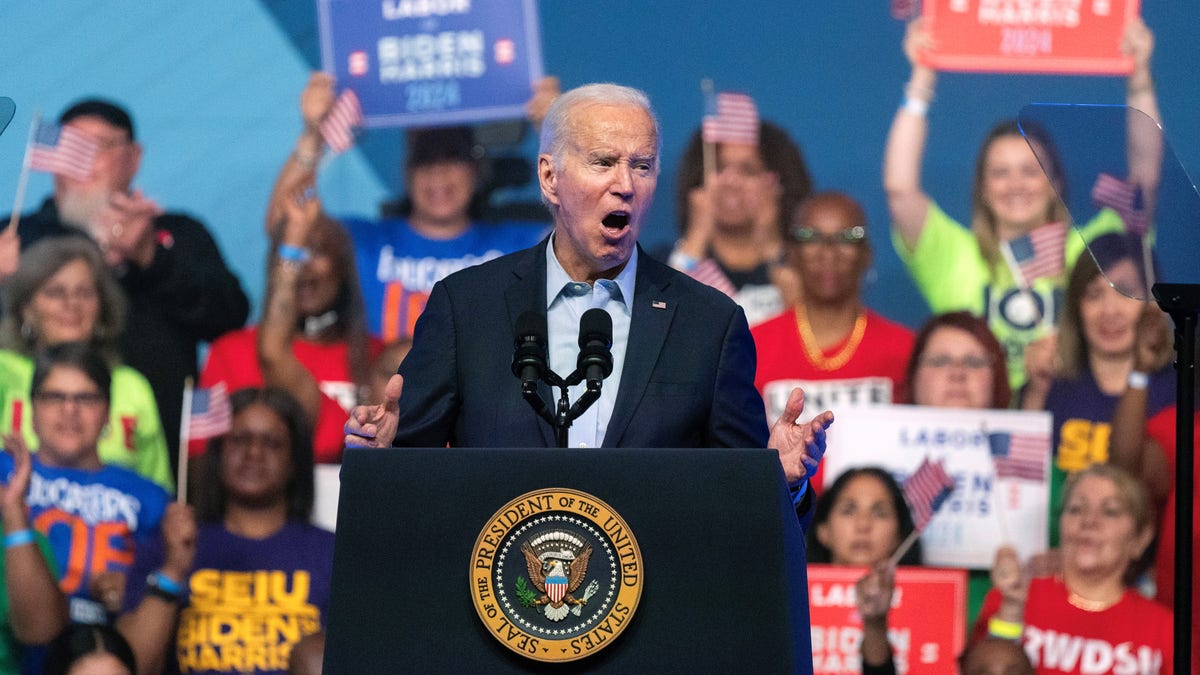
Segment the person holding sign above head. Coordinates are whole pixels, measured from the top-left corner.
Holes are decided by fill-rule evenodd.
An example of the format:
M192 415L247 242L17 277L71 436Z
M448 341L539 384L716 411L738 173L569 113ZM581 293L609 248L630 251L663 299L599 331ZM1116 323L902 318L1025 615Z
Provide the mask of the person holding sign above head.
M406 198L401 202L400 217L387 217L378 221L355 218L341 219L353 240L370 330L388 342L409 336L435 282L452 272L531 245L545 235L545 224L526 222L480 223L475 203L481 177L483 150L468 127L444 127L408 131L405 170ZM331 75L313 72L300 98L300 111L304 126L277 178L266 223L269 235L276 238L284 220L283 201L300 186L314 181L326 146L321 127L335 112L335 84ZM532 122L537 125L548 104L558 93L557 79L547 77L538 83L528 108Z
M1127 473L1110 465L1095 465L1072 476L1067 483L1061 519L1063 567L1060 575L1034 578L1011 547L998 550L992 572L995 589L990 592L972 635L975 641L988 635L1022 642L1037 673L1072 673L1123 672L1153 674L1170 672L1173 655L1172 611L1142 596L1130 586L1140 572L1135 565L1154 536L1153 509L1143 484Z
M803 387L810 399L821 407L847 407L892 403L899 394L913 340L913 332L863 307L861 293L863 277L870 265L872 253L867 235L865 212L850 195L837 192L821 192L800 203L788 232L785 261L799 278L802 291L796 305L751 329L759 359L754 383L764 398L769 420L781 414L792 387ZM819 472L814 484L820 489Z
M922 163L928 129L926 116L934 96L937 72L922 62L922 52L931 43L921 18L910 23L904 39L904 52L913 67L903 103L893 120L884 153L883 180L891 216L894 246L934 313L966 310L983 317L1006 349L1009 383L1016 389L1026 381L1025 348L1036 340L1052 338L1065 271L1072 267L1084 246L1079 236L1069 236L1069 215L1055 192L1063 183L1063 167L1048 136L1036 129L1026 128L1026 135L1040 148L1036 157L1014 120L999 123L987 135L976 159L970 232L943 212L921 184ZM1126 26L1122 48L1136 64L1128 79L1127 103L1157 121L1159 113L1149 68L1154 37L1139 17ZM1132 135L1130 145L1129 182L1151 195L1158 184L1160 144ZM1082 224L1085 239L1124 228L1119 214L1105 208L1090 222ZM1038 160L1040 156L1053 178L1049 180ZM1052 348L1037 353L1053 354Z
M580 317L591 306L610 316L612 370L595 404L568 429L570 447L768 447L777 449L795 501L803 503L808 495L806 480L819 463L833 414L827 411L802 424L795 422L803 412L804 392L794 389L783 416L768 431L760 397L753 386L754 348L744 313L729 297L644 255L637 243L657 186L661 138L650 102L642 91L612 84L592 84L562 94L551 106L542 128L538 172L542 195L556 224L552 234L536 246L453 274L436 284L416 330L411 351L388 386L384 403L356 408L346 425L346 446L371 447L403 446L548 447L557 440L551 424L537 415L521 394L521 382L513 377L513 337L519 317L541 318L550 371L569 374L577 362Z
M892 650L887 638L887 620L894 588L895 564L920 565L922 561L920 541L916 539L897 561L891 560L898 548L914 531L914 522L899 485L889 473L877 467L862 467L844 471L823 493L818 501L808 536L808 562L867 567L869 572L856 584L855 600L863 621L862 668L863 675L879 675L896 672Z

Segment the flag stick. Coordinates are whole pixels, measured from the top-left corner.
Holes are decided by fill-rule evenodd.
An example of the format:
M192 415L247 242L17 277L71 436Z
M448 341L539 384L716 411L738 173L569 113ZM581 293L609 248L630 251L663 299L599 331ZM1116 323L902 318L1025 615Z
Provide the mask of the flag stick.
M30 171L30 155L36 130L40 125L40 111L35 111L28 135L22 167L18 182L14 203L7 230L15 233L19 220Z
M914 529L899 546L896 551L888 560L888 568L895 568L900 560L909 550L915 543L921 534L921 530Z
M716 145L704 139L703 128L701 132L704 179L705 188L711 187L713 178L717 172L716 159ZM701 80L701 87L704 98L706 115L711 111L715 113L715 107L713 83L710 77Z
M187 500L189 430L193 393L193 378L189 375L185 380L180 431L180 441L178 451L177 482L177 503L186 504Z

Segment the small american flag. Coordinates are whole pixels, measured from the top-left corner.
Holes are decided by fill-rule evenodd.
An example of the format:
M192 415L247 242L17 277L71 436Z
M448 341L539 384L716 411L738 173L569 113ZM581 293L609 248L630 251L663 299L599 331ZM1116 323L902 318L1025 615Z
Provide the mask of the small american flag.
M720 92L715 95L715 108L705 115L702 125L702 135L704 143L733 143L757 145L759 134L759 119L756 104L750 96L738 93Z
M1065 244L1068 227L1067 223L1051 223L1042 226L1023 236L1006 243L1021 274L1027 282L1061 273L1064 268Z
M320 132L327 145L336 153L344 152L354 144L354 129L362 125L363 117L360 102L352 89L347 88L343 90L320 125Z
M1107 173L1101 173L1092 188L1091 197L1094 204L1101 208L1110 208L1120 216L1124 223L1127 231L1142 236L1146 234L1149 225L1142 191L1139 185L1119 179Z
M989 447L995 465L996 477L1001 478L1019 478L1035 481L1044 481L1046 476L1046 468L1049 452L1049 437L1044 434L994 432L988 434Z
M733 283L714 260L710 258L705 258L698 263L696 267L686 272L688 276L720 291L731 298L737 294L737 290Z
M908 478L903 485L902 490L912 512L915 530L922 531L954 489L955 485L954 481L946 472L941 462L933 463L926 457L921 464Z
M209 389L199 388L192 390L190 408L186 410L184 423L188 430L188 438L194 440L211 438L228 432L231 425L231 409L225 383L219 382Z
M98 150L98 143L73 127L66 127L53 123L37 121L37 125L29 151L29 169L36 171L48 172L81 180L89 179Z

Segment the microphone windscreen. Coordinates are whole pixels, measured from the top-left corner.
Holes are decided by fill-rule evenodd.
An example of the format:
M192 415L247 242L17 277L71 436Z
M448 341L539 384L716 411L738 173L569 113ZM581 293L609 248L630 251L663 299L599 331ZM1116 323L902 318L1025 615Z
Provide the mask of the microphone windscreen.
M533 341L539 344L545 344L547 340L547 321L545 315L534 311L527 311L518 316L514 337L515 346L519 346L525 341Z
M584 347L589 341L596 340L602 341L606 348L611 348L613 329L612 319L608 312L599 308L593 308L585 311L580 320L579 343L580 347Z

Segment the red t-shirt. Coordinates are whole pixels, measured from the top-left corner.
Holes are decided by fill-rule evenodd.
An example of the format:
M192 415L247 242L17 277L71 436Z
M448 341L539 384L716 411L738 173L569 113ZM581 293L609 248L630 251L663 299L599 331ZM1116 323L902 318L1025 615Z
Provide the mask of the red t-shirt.
M843 366L830 370L819 369L809 357L800 338L795 311L789 310L752 328L757 354L755 385L764 399L769 425L782 413L792 388L800 386L806 393L805 416L809 417L823 410L892 403L904 378L906 365L914 343L914 332L865 309L866 324L861 342ZM837 356L850 339L849 334L844 341L822 352L826 358ZM812 479L813 486L819 490L822 482L819 469Z
M337 463L341 461L344 437L343 428L350 410L357 402L357 392L350 373L348 350L346 343L320 344L297 336L292 342L292 353L312 374L322 392L321 402L314 431L314 460L318 463ZM257 357L257 327L250 327L227 333L212 343L206 364L200 376L199 386L208 388L223 380L230 393L245 387L260 386L264 384ZM382 350L382 343L374 337L368 337L368 360L374 359ZM206 441L190 441L189 456L196 456L204 453Z
M1022 641L1037 674L1078 674L1127 673L1139 675L1165 674L1171 672L1173 655L1172 613L1169 609L1128 589L1117 604L1105 610L1094 612L1078 608L1068 602L1068 592L1064 583L1049 576L1031 580L1025 611ZM994 589L988 593L972 636L972 644L986 636L988 620L999 610L1002 595Z
M1172 405L1149 419L1146 426L1147 435L1162 447L1168 468L1168 474L1172 479L1166 504L1163 511L1155 557L1156 600L1169 607L1174 607L1175 580L1174 572L1176 505L1174 477L1176 473L1176 406ZM1193 578L1192 585L1192 671L1200 674L1200 597L1197 593L1196 582ZM1200 539L1192 536L1193 573L1200 572L1195 566L1200 564ZM1193 532L1200 523L1200 500L1193 500ZM1195 413L1194 447L1200 448L1200 413Z

